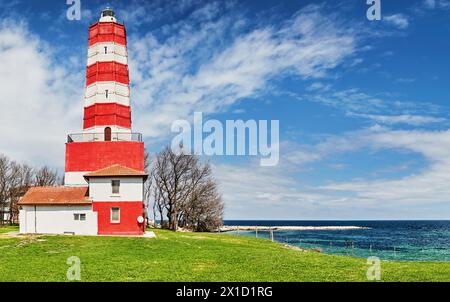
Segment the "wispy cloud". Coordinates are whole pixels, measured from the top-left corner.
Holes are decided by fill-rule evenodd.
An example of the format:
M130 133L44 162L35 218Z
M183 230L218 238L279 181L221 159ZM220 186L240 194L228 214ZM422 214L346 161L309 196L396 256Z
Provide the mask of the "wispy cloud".
M418 126L423 125L435 123L442 123L446 121L445 118L429 116L404 114L398 115L384 115L364 114L360 114L348 112L347 116L363 118L372 120L378 123L390 125L399 124L406 124Z
M406 29L409 25L409 21L408 17L402 14L393 14L395 15L391 15L383 17L383 20L388 23L393 25L401 29Z
M445 9L450 9L450 1L448 0L424 0L422 4L425 9L431 10L438 9L442 9L447 10Z
M338 109L350 117L354 117L365 118L391 124L398 123L422 124L429 123L442 122L446 119L432 117L437 114L442 115L444 109L439 106L429 102L425 102L402 100L388 93L380 93L374 96L356 88L341 90L335 90L326 85L327 89L314 91L313 89L308 88L305 94L289 94L302 101L308 101L318 103ZM422 112L427 112L426 117ZM320 86L315 87L320 89Z
M198 15L205 16L195 11L181 23L174 25L175 32L166 39L162 39L150 33L143 37L136 36L131 39L130 50L131 56L131 67L134 83L134 94L139 101L140 114L137 120L137 127L144 129L149 136L156 137L166 134L172 120L189 116L194 109L206 112L217 112L245 98L256 96L270 88L269 81L292 73L303 78L321 78L357 51L357 40L355 34L335 19L323 14L318 6L310 6L297 13L279 26L270 25L254 27L249 27L246 18L233 10L227 13L220 9L214 10L210 9L203 22L197 22ZM158 112L158 116L154 117L154 112ZM166 31L171 31L170 26Z

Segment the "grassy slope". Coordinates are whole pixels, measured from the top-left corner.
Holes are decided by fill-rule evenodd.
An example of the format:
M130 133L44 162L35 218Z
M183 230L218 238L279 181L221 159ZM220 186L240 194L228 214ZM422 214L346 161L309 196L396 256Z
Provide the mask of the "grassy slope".
M304 252L287 248L279 244L262 239L249 238L223 234L206 234L174 233L157 229L158 239L114 237L93 237L51 236L16 238L8 238L0 236L0 281L65 281L66 272L69 267L65 260L71 256L77 256L81 259L82 271L82 281L366 281L366 260L347 257L326 255L314 252ZM450 280L450 263L382 262L382 280L387 281L425 281Z

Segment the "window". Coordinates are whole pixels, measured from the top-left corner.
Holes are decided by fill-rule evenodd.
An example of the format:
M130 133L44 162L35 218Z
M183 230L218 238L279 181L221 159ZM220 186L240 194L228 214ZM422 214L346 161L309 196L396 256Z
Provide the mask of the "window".
M120 194L120 180L113 180L111 181L112 189L112 194Z
M105 54L107 54L107 47L104 47Z
M86 214L81 214L78 213L74 214L74 220L77 221L85 221L86 219Z
M109 17L113 17L115 16L115 12L113 10L108 8L109 9L105 9L102 13L102 16L104 17L111 16Z
M120 223L120 208L111 208L111 223Z

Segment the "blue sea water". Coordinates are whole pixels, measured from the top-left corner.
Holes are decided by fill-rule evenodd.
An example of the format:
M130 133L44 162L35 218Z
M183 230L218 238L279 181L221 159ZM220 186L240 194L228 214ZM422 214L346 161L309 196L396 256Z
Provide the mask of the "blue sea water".
M274 240L303 248L319 248L324 253L355 256L366 258L370 256L376 256L383 260L422 261L450 261L450 221L251 221L227 220L224 225L255 226L361 226L366 227L370 229L347 230L321 230L299 231L274 231ZM255 231L238 231L239 235L250 236L256 236ZM258 238L269 238L269 232L258 231Z

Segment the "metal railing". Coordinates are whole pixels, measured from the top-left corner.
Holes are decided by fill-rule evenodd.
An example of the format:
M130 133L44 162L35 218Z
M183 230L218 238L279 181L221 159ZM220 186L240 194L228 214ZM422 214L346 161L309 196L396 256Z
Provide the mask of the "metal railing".
M143 142L142 133L130 133L116 132L112 132L110 136L111 140L106 140L105 133L81 133L69 134L67 138L67 143L80 142L86 142L109 141L132 141Z

